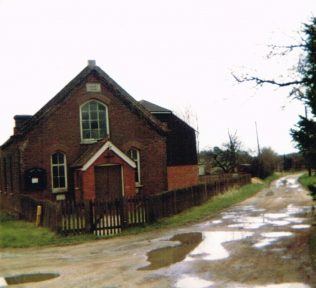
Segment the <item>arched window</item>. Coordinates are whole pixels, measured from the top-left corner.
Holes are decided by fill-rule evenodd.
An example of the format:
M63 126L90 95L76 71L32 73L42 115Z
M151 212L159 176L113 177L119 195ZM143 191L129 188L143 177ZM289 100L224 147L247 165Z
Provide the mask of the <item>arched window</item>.
M108 127L108 118L107 107L103 104L97 101L93 100L88 102L81 106L80 112L81 114L81 138L83 142L87 142L104 138L109 134Z
M63 153L59 152L55 152L51 157L51 164L52 182L52 186L53 192L66 192L67 190L67 172L66 157Z
M141 183L141 175L140 158L140 151L134 148L133 148L129 150L127 154L135 163L136 164L135 173L135 180L136 184L140 185Z

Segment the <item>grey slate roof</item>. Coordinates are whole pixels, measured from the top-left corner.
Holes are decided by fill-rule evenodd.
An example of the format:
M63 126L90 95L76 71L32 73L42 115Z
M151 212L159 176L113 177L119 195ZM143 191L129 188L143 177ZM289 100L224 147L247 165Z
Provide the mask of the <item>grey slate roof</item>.
M172 113L172 111L162 107L150 102L145 100L142 100L138 102L146 108L146 109L152 113Z

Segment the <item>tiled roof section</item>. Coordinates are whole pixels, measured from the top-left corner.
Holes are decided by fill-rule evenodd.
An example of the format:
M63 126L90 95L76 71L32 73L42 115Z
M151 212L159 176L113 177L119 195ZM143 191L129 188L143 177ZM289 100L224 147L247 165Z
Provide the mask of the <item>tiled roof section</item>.
M140 117L144 119L155 129L160 133L164 134L168 132L166 129L158 119L157 119L137 101L131 96L111 78L100 68L97 66L89 66L89 65L85 68L72 80L54 97L48 102L21 127L21 132L20 136L24 135L35 126L43 119L47 117L52 113L57 110L64 100L74 92L87 78L91 74L97 77L102 84L104 85L117 97L135 113Z
M82 145L83 149L85 149L84 151L75 162L71 164L71 167L74 168L82 167L104 144L109 140L107 139L106 139L90 144Z
M172 113L172 111L162 107L150 102L145 100L142 100L138 102L146 108L146 109L152 113Z

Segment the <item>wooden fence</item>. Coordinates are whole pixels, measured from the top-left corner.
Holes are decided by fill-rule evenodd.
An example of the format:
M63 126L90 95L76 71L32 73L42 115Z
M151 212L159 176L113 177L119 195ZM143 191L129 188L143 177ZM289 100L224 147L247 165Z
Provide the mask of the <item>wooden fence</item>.
M48 227L56 232L59 228L60 218L60 211L58 205L54 202L47 200L43 200L35 199L27 195L22 194L4 193L0 193L0 210L4 211L8 211L15 214L20 218L31 222L35 222L36 216L37 206L42 206L41 226Z
M76 203L73 201L65 201L59 202L61 209L61 224L59 231L64 234L93 233L97 235L111 235L120 233L123 229L134 226L143 225L150 222L148 218L148 202L149 204L148 198L142 197L136 197L130 198L124 197L109 202L105 202L93 201L93 200Z
M145 197L138 195L132 198L125 197L108 202L101 202L94 200L80 202L70 201L63 201L53 202L45 200L36 200L28 196L16 194L14 195L0 194L0 209L12 211L18 214L24 219L31 221L35 221L36 215L36 206L42 205L42 225L65 235L74 234L92 233L96 235L110 235L117 234L129 227L144 225L155 221L160 218L174 215L184 210L194 206L199 205L218 194L223 193L233 186L240 186L250 183L250 175L239 175L234 177L231 177L186 188L161 193Z
M223 193L228 189L234 186L241 186L250 183L251 179L250 175L246 174L241 175L237 175L233 177L227 177L220 179L222 180L213 181L186 188L165 192L151 196L151 219L155 220L160 218L174 215L194 206L200 205L216 195Z

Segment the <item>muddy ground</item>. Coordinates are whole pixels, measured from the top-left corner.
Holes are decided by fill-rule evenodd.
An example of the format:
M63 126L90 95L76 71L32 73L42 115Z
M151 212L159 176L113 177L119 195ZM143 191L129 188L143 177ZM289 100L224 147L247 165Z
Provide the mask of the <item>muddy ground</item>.
M314 219L311 197L297 184L297 177L289 176L276 182L268 189L262 191L255 196L203 222L177 229L157 231L135 236L128 236L71 246L61 247L18 249L4 249L0 251L0 275L7 278L21 274L40 273L59 273L58 277L44 281L12 285L8 287L100 287L104 288L133 287L149 287L204 288L208 287L271 288L299 288L316 287L316 274L312 267L308 247L308 239Z

